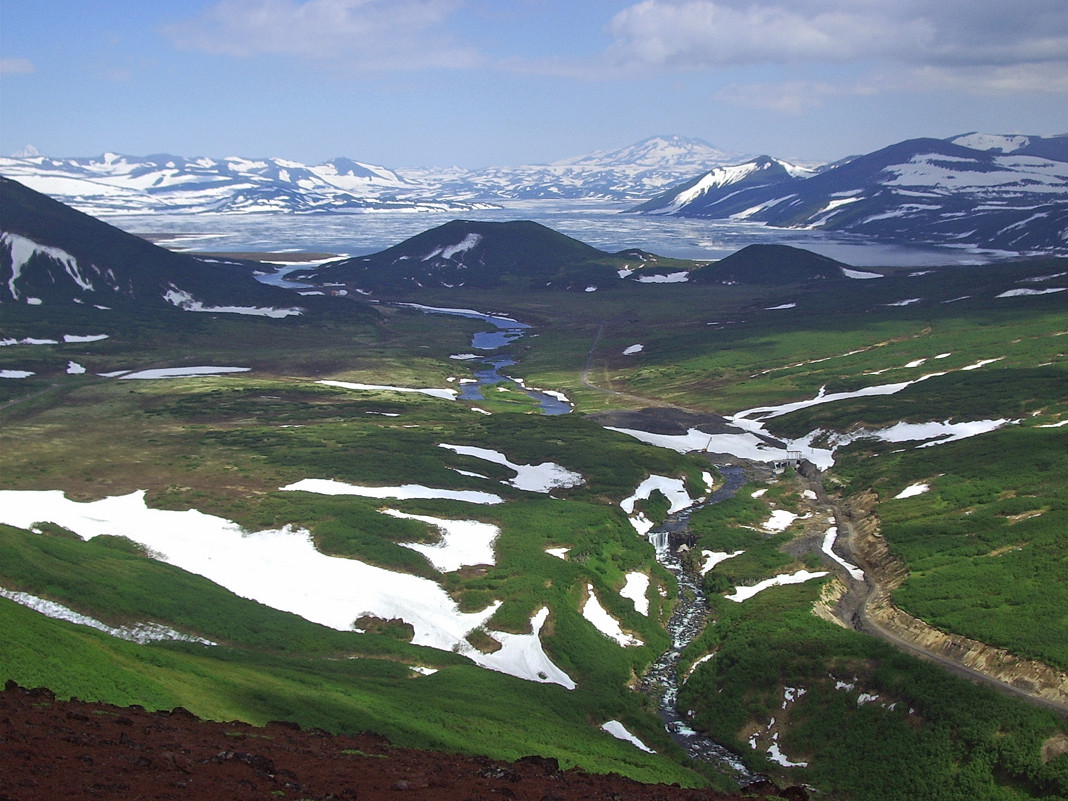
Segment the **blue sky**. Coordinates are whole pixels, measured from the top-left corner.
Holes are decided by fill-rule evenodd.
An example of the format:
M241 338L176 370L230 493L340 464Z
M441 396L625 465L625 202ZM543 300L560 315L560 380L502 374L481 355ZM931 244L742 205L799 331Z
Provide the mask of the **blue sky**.
M339 155L387 166L500 166L546 162L626 145L657 133L699 138L726 150L810 161L832 160L918 136L944 137L963 132L1068 134L1068 1L1059 0L427 0L4 0L0 10L0 154L8 155L30 144L53 156L91 156L108 150L135 155L166 152L186 156L275 156L314 164Z

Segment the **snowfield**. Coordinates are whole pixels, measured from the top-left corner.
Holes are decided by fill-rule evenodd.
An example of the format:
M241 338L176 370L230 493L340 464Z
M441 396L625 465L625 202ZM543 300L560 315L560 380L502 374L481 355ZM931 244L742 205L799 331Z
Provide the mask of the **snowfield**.
M69 501L60 490L41 491L0 491L0 522L28 529L39 521L49 521L65 527L87 540L102 534L125 537L146 547L155 558L206 578L238 595L338 630L353 630L354 621L366 615L387 619L400 618L414 627L413 644L464 654L481 666L533 681L557 683L570 689L577 685L545 656L538 634L550 611L544 607L532 618L532 634L489 633L504 646L494 654L479 653L464 639L473 629L484 626L500 605L499 601L476 613L463 613L441 586L431 580L374 566L355 559L327 556L316 549L307 530L292 528L247 532L229 520L194 510L180 512L147 508L144 490L87 503Z
M503 498L493 493L471 490L451 490L427 487L415 484L395 486L367 486L352 484L330 479L303 479L292 484L279 488L283 491L303 491L326 495L352 495L362 497L384 499L443 499L490 505L503 503Z
M644 643L639 639L622 631L619 622L608 613L600 603L596 596L592 584L587 584L588 598L582 609L582 615L588 621L599 631L606 636L614 640L623 647L634 646L639 646Z
M493 545L501 530L494 525L472 520L453 520L405 513L392 509L383 509L381 513L400 519L416 520L438 529L441 535L441 541L433 544L419 543L397 543L402 546L423 554L437 570L444 573L454 571L468 565L495 564L495 556Z
M548 494L552 489L575 487L585 482L581 474L571 471L554 462L545 462L535 465L519 464L511 462L503 453L486 448L445 444L439 446L461 455L465 455L502 465L516 472L516 477L506 482L502 482L519 489Z

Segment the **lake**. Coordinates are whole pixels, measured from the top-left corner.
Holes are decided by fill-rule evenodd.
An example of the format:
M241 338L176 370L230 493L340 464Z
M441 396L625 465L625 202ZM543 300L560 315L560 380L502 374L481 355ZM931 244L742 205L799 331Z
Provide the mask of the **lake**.
M1005 253L958 248L880 244L859 236L818 231L769 228L758 223L624 214L629 205L602 201L515 201L496 209L468 213L467 218L485 221L533 220L596 247L612 252L636 247L667 257L717 260L751 244L784 244L805 248L856 266L923 266L988 262L1005 258ZM412 236L456 218L458 213L378 211L370 212L307 214L180 214L122 215L105 219L123 230L144 235L165 233L180 235L164 243L172 249L223 252L250 252L311 251L356 256L377 252Z

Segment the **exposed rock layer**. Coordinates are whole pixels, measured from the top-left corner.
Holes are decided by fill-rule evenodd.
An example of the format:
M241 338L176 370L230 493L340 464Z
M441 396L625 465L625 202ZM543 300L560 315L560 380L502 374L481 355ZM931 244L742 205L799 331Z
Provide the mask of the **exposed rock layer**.
M907 566L891 552L879 529L879 520L874 511L878 498L874 492L868 491L845 500L839 507L841 518L852 530L851 545L855 557L866 573L874 579L878 587L867 607L867 613L873 622L901 640L917 648L981 673L1033 696L1068 707L1068 674L1036 660L1023 659L1007 651L958 634L947 633L905 612L894 605L889 594L908 578Z

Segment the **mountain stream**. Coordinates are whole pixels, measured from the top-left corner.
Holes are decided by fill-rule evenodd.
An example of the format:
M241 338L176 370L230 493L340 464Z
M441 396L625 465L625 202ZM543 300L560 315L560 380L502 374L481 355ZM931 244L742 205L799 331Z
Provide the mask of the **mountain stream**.
M648 533L648 539L656 549L657 560L675 576L678 586L678 602L666 627L673 643L650 667L641 679L641 691L659 702L659 713L672 739L694 759L717 764L728 769L742 785L756 778L745 766L737 755L689 726L677 706L680 683L678 669L681 653L703 630L708 607L700 578L685 570L677 551L670 547L670 535L687 532L690 517L695 510L731 498L746 480L740 467L717 466L726 483L704 501L672 515Z

